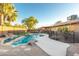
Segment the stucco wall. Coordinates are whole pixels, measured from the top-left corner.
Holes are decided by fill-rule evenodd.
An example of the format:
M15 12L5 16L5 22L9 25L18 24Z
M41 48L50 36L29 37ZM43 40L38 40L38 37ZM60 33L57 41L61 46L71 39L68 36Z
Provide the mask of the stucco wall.
M0 32L10 31L14 31L21 30L26 31L28 29L21 27L17 27L5 26L0 26Z
M63 27L67 27L69 31L79 31L79 23L77 24L72 24L59 26L53 27L53 26L50 28L49 29L53 30L51 31L56 31L60 28L63 29ZM46 30L46 29L45 28L45 30Z

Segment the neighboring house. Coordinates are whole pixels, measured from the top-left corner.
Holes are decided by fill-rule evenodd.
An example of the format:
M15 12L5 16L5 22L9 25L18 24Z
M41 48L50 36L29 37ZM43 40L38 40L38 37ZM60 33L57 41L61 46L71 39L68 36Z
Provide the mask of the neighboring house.
M57 23L51 26L43 27L39 28L42 30L49 30L54 31L58 31L58 29L63 29L64 27L68 28L69 31L79 31L79 20L67 20L69 21L58 23L57 25Z

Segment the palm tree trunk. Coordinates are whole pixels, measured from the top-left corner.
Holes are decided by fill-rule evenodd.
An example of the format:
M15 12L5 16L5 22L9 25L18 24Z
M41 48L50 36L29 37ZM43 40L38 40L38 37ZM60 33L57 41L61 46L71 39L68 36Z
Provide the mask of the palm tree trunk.
M1 14L1 25L0 23L1 27L1 32L3 35L3 30L4 18L4 14Z
M4 23L4 14L2 14L1 17L1 25L5 24Z

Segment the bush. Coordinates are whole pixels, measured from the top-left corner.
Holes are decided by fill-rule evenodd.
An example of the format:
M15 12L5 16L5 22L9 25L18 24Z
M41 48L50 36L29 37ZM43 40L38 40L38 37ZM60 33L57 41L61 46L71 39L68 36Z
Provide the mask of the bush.
M17 31L13 34L20 35L24 35L29 34L29 32L21 31Z
M63 32L68 33L69 31L67 27L64 27L63 30Z
M58 28L58 31L61 32L66 32L64 33L69 32L68 28L66 27L62 27L64 28Z
M62 28L58 28L58 31L61 32L63 31Z

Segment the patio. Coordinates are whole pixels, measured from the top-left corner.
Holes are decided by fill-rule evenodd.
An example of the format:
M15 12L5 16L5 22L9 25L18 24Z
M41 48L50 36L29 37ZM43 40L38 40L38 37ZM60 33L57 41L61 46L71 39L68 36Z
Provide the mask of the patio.
M14 47L8 46L1 46L0 49L0 56L48 56L48 54L46 53L40 48L36 45L31 46L27 45L28 46L21 46L13 48Z

